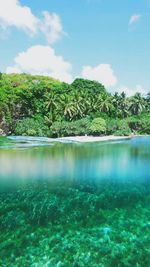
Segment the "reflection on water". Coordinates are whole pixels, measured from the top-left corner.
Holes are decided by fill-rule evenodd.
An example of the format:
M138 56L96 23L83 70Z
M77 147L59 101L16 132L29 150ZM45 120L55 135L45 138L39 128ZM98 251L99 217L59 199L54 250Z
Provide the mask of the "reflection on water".
M103 143L89 143L85 144L73 143L66 144L54 142L50 142L51 140L43 139L37 139L31 138L26 140L25 138L21 139L12 139L0 138L0 173L1 183L10 182L14 183L20 181L25 182L29 180L43 179L56 180L60 178L66 180L70 183L77 181L83 181L90 180L97 182L102 179L119 179L124 180L129 179L146 180L150 179L150 137L142 137L138 138L135 138L131 140L127 140Z

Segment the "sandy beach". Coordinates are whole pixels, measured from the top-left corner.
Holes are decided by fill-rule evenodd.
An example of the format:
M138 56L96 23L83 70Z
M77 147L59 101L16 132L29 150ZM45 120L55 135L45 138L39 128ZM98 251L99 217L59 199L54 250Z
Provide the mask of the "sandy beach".
M83 143L90 142L96 142L107 141L120 140L129 139L133 137L131 136L117 136L112 135L108 136L96 136L98 137L92 136L81 136L65 137L59 138L56 140L61 141L68 141L79 142Z

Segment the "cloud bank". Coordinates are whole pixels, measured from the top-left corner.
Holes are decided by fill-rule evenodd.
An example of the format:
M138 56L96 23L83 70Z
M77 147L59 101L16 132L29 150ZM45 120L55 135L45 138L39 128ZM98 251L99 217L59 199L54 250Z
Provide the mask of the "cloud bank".
M0 0L0 28L5 30L11 27L14 27L20 30L22 30L28 34L32 36L34 36L40 33L42 33L45 37L48 43L51 44L55 42L61 37L63 33L63 29L59 15L58 15L54 13L50 13L46 11L42 12L42 18L39 18L33 14L31 9L29 7L21 5L21 3L17 0Z
M55 50L49 46L36 45L31 47L25 51L20 53L15 57L14 61L14 65L12 66L7 67L6 72L7 73L29 73L35 75L41 75L50 76L65 82L72 83L73 79L71 72L72 70L72 66L69 62L65 61L63 57L61 56L56 55Z
M110 64L99 64L99 65L94 67L88 66L83 66L82 73L82 77L86 79L95 80L101 83L105 86L108 87L112 87L116 85L117 83L117 77L116 77L112 68Z
M132 96L136 93L138 93L136 92L143 94L141 95L146 95L147 93L145 89L140 85L137 85L132 88L128 87L129 86L124 86L120 87L117 91L120 93L125 92L127 96Z

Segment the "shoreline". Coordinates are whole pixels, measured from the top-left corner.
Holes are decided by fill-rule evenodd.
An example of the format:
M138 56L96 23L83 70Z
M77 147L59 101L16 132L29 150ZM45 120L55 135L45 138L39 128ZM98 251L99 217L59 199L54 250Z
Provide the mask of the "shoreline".
M137 137L135 136L118 136L111 135L107 136L79 136L65 137L57 138L58 141L65 141L84 143L96 142L109 141L122 140L126 139L130 139L134 137Z
M55 138L30 136L6 136L8 139L15 140L34 142L34 141L50 143L56 142L54 143L86 143L103 142L114 141L129 140L138 137L150 137L150 135L139 135L121 136L110 135L102 136L88 136L84 135L86 136L72 136Z

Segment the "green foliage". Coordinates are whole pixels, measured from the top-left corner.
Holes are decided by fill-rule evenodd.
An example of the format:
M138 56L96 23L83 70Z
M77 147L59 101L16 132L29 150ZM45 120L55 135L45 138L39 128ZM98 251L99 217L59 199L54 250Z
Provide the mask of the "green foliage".
M81 135L81 136L85 134L89 134L89 130L90 120L87 118L85 118L83 119L71 122L64 122L66 121L58 122L54 122L51 127L50 129L53 136L53 137L70 136L74 136Z
M101 84L95 81L92 81L83 79L79 78L81 79L74 79L76 80L72 83L72 87L76 90L85 90L90 93L93 94L101 94L106 92L106 91L105 87Z
M114 118L110 119L111 118L107 119L107 127L106 132L108 135L112 135L113 134L117 131L119 126L118 126L120 123L120 119L112 119Z
M133 132L141 134L150 134L150 114L147 114L143 113L143 114L136 116L135 116L128 118L128 122L129 126L132 130Z
M90 131L85 125L85 129L77 122L88 117L91 120L95 119L99 117L108 121L107 134L111 133L112 134L122 132L122 134L129 134L129 127L127 130L127 126L115 127L115 124L111 129L110 125L112 124L111 120L116 120L117 124L120 120L124 119L128 121L128 125L132 132L145 134L149 134L150 130L150 126L147 118L150 110L150 99L149 94L145 97L141 96L141 94L137 93L132 97L126 97L124 92L120 94L116 93L113 95L107 92L103 85L95 81L91 81L82 79L77 79L70 85L53 79L49 77L41 76L34 76L27 74L0 74L0 129L2 129L5 134L24 134L41 135L43 131L38 131L36 126L26 127L25 132L19 130L17 124L18 126L21 120L38 117L42 117L42 128L45 126L48 130L44 131L44 135L55 136L90 134L99 134L98 130ZM78 131L77 127L81 128ZM65 127L67 128L65 132Z
M98 135L102 134L106 132L106 121L102 118L95 118L91 123L91 124L89 128L90 133L94 135Z
M123 136L128 136L132 134L131 130L126 120L121 120L120 123L118 123L117 129L114 133L114 135Z
M49 130L47 126L45 125L44 125L43 121L39 119L37 120L33 118L27 118L17 122L15 130L15 134L17 135L21 135L38 136L46 136L48 134L48 130Z

